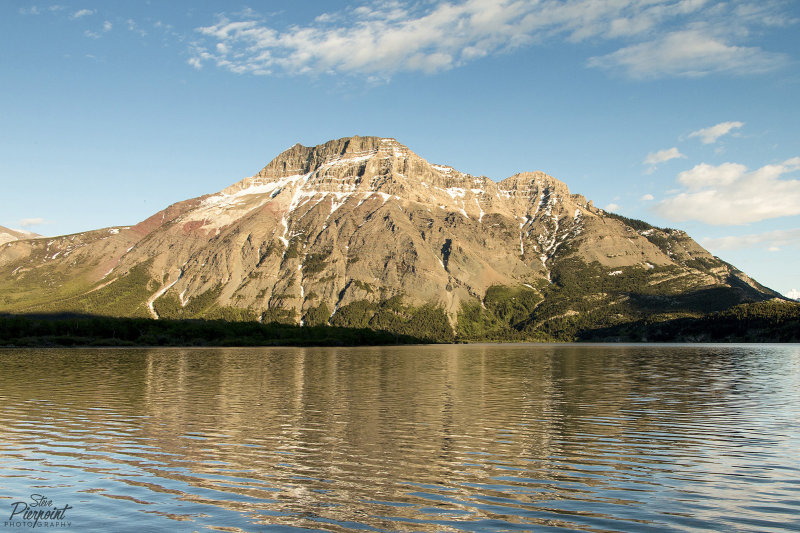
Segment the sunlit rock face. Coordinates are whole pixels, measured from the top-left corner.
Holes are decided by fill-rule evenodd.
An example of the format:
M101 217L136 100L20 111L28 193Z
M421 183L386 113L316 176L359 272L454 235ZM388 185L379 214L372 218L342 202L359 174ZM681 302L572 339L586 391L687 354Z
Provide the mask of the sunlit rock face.
M110 228L65 237L9 242L0 250L0 269L14 287L0 303L0 310L72 309L94 311L85 296L92 291L108 291L143 276L144 286L116 299L116 314L160 317L158 309L194 309L191 314L202 315L199 302L260 318L275 310L299 323L309 310L323 306L331 314L356 301L381 302L400 295L407 306L431 304L444 310L453 325L464 305L482 305L491 286L525 287L542 295L564 265L592 265L592 275L620 279L635 277L647 285L687 292L722 286L738 292L741 302L777 296L702 248L682 231L657 228L602 211L560 181L542 172L523 172L499 182L466 174L448 166L431 164L392 138L350 137L311 147L296 145L279 155L259 172L216 193L174 204L135 226ZM607 305L601 283L580 298Z

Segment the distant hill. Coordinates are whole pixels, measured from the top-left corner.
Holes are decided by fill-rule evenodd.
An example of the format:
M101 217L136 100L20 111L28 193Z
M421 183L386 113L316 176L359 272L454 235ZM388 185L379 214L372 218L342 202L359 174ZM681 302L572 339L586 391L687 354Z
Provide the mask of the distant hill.
M35 233L23 230L18 230L7 228L3 226L0 226L0 245L10 242L22 239L31 239L41 237L41 236Z
M11 241L0 249L0 311L15 313L70 312L132 317L224 319L381 329L433 340L572 340L588 332L628 324L700 318L741 304L783 298L701 247L683 231L657 227L596 208L580 194L571 194L566 184L542 172L522 172L499 182L428 162L394 139L352 136L309 148L298 144L282 153L256 174L213 194L176 203L134 226L114 227L55 238Z

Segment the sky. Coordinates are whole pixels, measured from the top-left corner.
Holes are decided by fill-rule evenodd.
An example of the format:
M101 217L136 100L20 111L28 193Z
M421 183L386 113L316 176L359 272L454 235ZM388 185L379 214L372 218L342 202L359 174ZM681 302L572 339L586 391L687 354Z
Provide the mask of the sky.
M440 0L197 2L4 1L0 4L0 225L52 236L138 222L174 202L214 192L257 172L282 151L299 142L307 147L354 134L393 137L430 162L498 180L522 171L543 170L599 206L658 226L684 229L704 247L784 295L800 287L800 4L791 0Z

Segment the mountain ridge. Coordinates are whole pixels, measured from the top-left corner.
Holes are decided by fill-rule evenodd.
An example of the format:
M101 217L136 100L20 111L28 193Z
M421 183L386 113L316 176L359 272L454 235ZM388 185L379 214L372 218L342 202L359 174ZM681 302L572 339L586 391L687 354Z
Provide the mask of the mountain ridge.
M32 239L41 237L41 235L25 230L19 230L0 226L0 245L17 240Z
M0 249L0 272L8 273L10 284L0 285L0 311L89 310L95 300L112 300L114 312L123 316L180 317L204 316L300 323L353 322L358 326L410 319L417 309L438 309L457 336L466 316L481 316L498 328L534 337L544 325L581 320L604 309L618 309L622 321L658 315L652 295L669 299L661 306L672 315L720 311L738 303L776 298L777 294L706 251L682 231L656 227L598 209L581 194L572 194L566 184L542 172L520 172L499 182L463 173L449 166L429 163L393 138L355 136L308 147L297 144L281 153L255 174L214 193L173 204L135 225L109 228L68 236L7 244ZM512 319L483 316L493 286L532 293L508 297L531 301ZM587 280L571 278L576 271L593 278L580 301L540 316L548 304L562 300L568 289ZM705 290L724 291L724 299L683 305L683 295ZM365 316L350 320L357 307Z

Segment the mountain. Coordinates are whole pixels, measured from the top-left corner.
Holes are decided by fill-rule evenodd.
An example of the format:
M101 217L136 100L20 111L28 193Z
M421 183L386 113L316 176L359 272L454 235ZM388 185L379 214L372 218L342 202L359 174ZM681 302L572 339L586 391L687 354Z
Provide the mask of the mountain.
M120 226L60 237L8 242L0 250L0 311L19 313L61 311L160 318L216 318L379 328L404 333L425 332L430 339L573 339L587 331L628 323L692 317L781 296L714 256L680 230L660 228L598 209L558 180L542 172L522 172L499 182L466 174L448 166L430 164L394 139L352 136L313 147L293 145L256 174L216 193L176 203L134 226Z
M35 233L23 230L16 230L0 226L0 245L10 242L23 239L31 239L41 237L41 236Z

